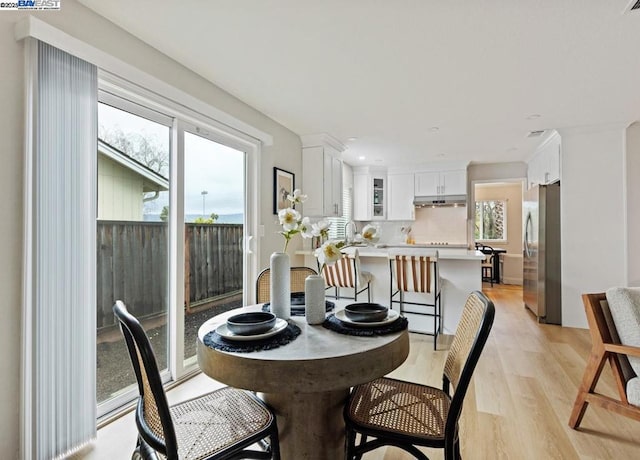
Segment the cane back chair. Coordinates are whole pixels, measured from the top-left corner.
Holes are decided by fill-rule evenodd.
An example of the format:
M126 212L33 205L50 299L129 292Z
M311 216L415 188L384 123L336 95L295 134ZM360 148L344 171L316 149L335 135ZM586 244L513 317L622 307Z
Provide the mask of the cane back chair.
M305 280L308 275L316 275L317 273L314 269L306 267L290 267L290 292L292 293L305 292ZM258 275L256 283L256 303L264 303L270 301L270 268L266 268Z
M384 377L354 388L345 407L344 414L346 426L347 460L360 459L363 454L379 447L387 445L395 446L409 452L417 459L429 460L416 446L443 448L445 460L460 459L460 445L458 423L466 393L474 370L492 327L495 311L493 303L480 292L474 291L467 300L444 366L442 389ZM356 445L356 436L359 432L361 441ZM450 397L450 385L455 390Z
M119 322L138 382L139 396L135 417L138 430L138 442L131 459L157 459L157 453L170 460L194 460L209 459L214 460L246 458L263 459L280 459L276 417L269 408L252 393L234 388L226 387L193 399L172 406L168 405L151 345L142 327L136 318L129 313L124 303L118 300L112 309ZM267 448L261 451L246 449L255 443L260 443Z

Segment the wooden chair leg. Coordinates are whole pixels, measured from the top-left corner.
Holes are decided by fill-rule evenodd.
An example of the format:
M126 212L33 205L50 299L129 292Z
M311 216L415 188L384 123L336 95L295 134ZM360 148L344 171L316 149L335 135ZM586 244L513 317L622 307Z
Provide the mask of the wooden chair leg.
M578 392L569 421L569 426L574 429L578 428L587 409L588 403L586 399L588 394L593 392L607 360L603 350L599 353L592 351L581 383Z

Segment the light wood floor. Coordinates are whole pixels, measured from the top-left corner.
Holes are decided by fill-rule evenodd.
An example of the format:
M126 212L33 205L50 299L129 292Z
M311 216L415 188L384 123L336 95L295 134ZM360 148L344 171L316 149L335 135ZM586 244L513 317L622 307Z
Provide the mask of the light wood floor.
M567 423L590 347L590 337L587 330L537 324L535 319L522 305L522 292L518 287L501 285L491 288L487 285L484 290L496 304L496 317L493 328L468 392L460 424L464 460L483 459L640 459L640 423L595 407L588 407L580 431L570 429ZM440 386L446 350L433 352L431 337L411 334L411 350L407 361L391 375L397 378ZM87 459L129 459L136 440L135 423L129 414L99 431L98 441L93 451L80 457ZM170 403L210 391L218 384L201 375L169 392ZM413 458L395 447L366 454L364 460L403 460ZM612 374L607 368L597 390L615 396ZM443 459L442 452L425 449L431 459Z

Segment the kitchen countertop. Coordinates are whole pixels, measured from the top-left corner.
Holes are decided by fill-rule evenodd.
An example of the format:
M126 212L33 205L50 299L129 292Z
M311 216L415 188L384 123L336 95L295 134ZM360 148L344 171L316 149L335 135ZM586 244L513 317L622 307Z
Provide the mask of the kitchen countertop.
M482 252L463 248L438 248L439 260L439 270L442 281L442 301L443 325L445 333L450 334L454 333L461 316L463 307L470 292L482 289L480 265L485 256ZM371 273L373 280L370 287L372 302L390 305L390 292L391 286L389 280L390 273L388 254L393 248L369 246L347 248L345 251L353 251L358 248L362 270ZM430 317L405 311L404 313L409 319L409 331L427 333L433 330L433 324ZM422 294L416 293L407 293L406 300L411 301ZM296 251L297 255L312 256L312 249L304 251ZM412 253L411 245L402 246L402 252ZM317 261L308 259L306 263L313 267ZM415 252L426 250L421 247L415 247ZM427 250L436 251L435 247Z
M429 249L437 250L439 258L445 260L482 260L486 257L482 252L475 250L470 250L462 248L431 248ZM363 246L365 247L354 247L346 248L344 252L351 252L358 248L360 258L371 257L388 258L389 250L395 248ZM295 252L296 255L302 255L309 256L313 254L313 251L309 250L300 250ZM402 246L402 249L411 249L412 245ZM413 246L417 249L425 249L422 247L417 247Z

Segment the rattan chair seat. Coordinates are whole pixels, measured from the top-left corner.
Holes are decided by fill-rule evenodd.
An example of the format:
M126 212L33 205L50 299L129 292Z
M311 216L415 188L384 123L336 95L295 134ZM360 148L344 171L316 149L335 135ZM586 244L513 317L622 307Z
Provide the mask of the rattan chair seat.
M208 394L170 407L170 412L174 424L178 446L179 459L196 460L208 458L232 445L242 442L266 429L272 421L272 415L268 410L243 390L227 387Z
M360 460L364 453L386 446L394 446L402 449L420 460L429 459L418 447L444 448L444 460L461 460L458 423L464 399L473 373L492 326L495 314L495 308L492 302L479 291L473 291L467 299L445 363L442 389L420 384L388 378L380 378L368 383L357 385L353 390L344 408L344 417L346 428L346 459L351 460ZM454 394L449 393L453 385Z
M174 460L215 460L244 458L280 460L277 423L274 413L252 393L228 386L169 407L155 357L148 338L139 321L129 313L123 302L117 300L113 310L122 331L138 383L139 397L135 415L138 432L138 441L132 456L133 460L167 459ZM259 449L251 449L257 442Z
M445 424L451 402L451 398L440 389L428 386L386 378L380 378L370 382L356 387L352 396L348 414L353 423L372 430L381 429L388 433L394 431L396 436L401 437L407 433L415 443L416 438L424 439L429 445L440 441L444 442Z

